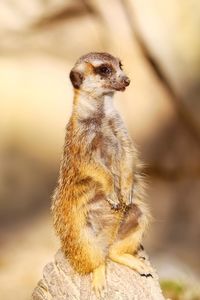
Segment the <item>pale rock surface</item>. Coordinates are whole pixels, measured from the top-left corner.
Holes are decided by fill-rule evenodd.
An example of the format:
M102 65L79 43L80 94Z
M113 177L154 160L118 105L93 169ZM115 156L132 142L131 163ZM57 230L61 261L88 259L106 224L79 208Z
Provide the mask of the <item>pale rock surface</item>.
M34 290L32 296L32 300L64 300L68 299L93 300L97 299L93 291L91 291L91 275L81 277L76 273L73 270L61 251L60 249L55 256L55 261L49 263L44 267L43 274L43 278L39 281L37 286ZM107 263L107 286L104 295L101 299L124 300L164 300L159 284L156 272L152 267L145 253L142 251L141 255L145 257L147 268L153 276L153 278L149 277L142 277L137 273L129 268L110 261Z

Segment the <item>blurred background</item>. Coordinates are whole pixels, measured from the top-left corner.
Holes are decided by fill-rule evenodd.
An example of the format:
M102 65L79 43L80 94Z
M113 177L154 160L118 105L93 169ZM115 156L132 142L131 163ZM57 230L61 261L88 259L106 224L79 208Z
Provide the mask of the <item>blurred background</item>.
M148 176L148 201L151 207L154 220L144 242L146 249L159 273L162 286L166 295L172 299L200 299L199 285L200 269L200 73L200 1L196 0L175 1L171 0L37 0L0 0L0 7L0 287L1 299L10 300L15 298L23 300L29 299L33 289L41 277L44 265L52 259L54 254L59 247L59 242L53 231L50 214L51 196L56 184L66 125L71 112L72 100L72 88L67 75L78 57L90 51L106 51L121 58L126 72L131 79L131 84L127 91L116 95L116 104L140 152L145 165L145 171Z

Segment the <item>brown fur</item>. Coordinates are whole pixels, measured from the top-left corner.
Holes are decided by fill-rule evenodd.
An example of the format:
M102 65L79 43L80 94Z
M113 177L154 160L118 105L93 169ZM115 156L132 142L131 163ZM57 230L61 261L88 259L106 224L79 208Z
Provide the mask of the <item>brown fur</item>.
M114 110L108 114L104 97L90 97L88 93L88 100L81 89L75 91L73 112L66 129L64 152L61 164L58 185L53 198L52 210L55 229L61 240L62 248L75 270L81 274L85 274L93 271L104 264L107 257L117 261L120 253L134 253L139 246L148 221L149 213L143 201L143 180L140 174L140 164L137 153L118 113ZM118 61L108 54L93 53L82 57L76 65L88 60L92 65L92 60L97 58L110 63L116 68ZM90 113L81 106L84 101L91 101L95 109ZM101 267L101 277L102 273L103 267Z

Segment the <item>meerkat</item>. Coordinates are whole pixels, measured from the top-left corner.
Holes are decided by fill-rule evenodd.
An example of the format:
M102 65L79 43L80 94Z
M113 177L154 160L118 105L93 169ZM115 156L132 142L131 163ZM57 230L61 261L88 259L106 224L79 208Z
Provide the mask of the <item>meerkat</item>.
M107 53L97 53L84 54L76 63L70 73L70 77L74 90L74 96L72 114L67 125L63 156L61 163L58 184L53 197L52 211L54 226L61 241L62 249L74 269L80 274L87 274L92 272L93 276L92 285L97 295L104 289L106 281L105 275L107 258L129 267L144 276L150 276L147 271L147 267L137 253L144 233L147 227L150 215L148 207L145 203L143 189L144 181L141 175L141 166L136 149L119 114L113 104L113 96L116 91L124 91L130 81L123 71L121 61L117 58Z

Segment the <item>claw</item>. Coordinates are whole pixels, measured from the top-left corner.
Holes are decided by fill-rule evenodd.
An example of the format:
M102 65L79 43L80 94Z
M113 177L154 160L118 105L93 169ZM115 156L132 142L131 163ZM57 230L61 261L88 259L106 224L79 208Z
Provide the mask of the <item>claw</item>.
M148 277L152 277L153 278L152 274L148 273L149 274L143 274L145 273L141 274L140 275L140 276L148 278Z
M132 190L129 196L129 205L133 203L133 199L132 201L133 197L133 193Z
M143 250L144 250L144 248L142 244L140 244L140 249Z
M142 256L141 256L138 258L145 260L146 260L146 258Z
M124 192L122 196L122 202L126 204L126 206L130 206L133 202L133 191L127 190L129 191Z
M115 205L111 205L111 209L112 209L117 211L121 209L121 205L119 204L113 204Z

